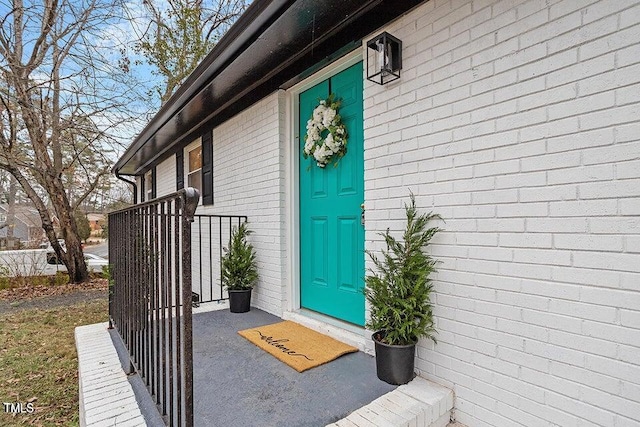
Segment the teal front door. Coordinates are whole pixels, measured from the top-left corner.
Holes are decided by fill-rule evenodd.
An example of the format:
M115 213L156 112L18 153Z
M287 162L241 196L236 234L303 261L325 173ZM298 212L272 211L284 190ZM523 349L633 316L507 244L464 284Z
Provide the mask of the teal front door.
M364 201L363 109L362 63L358 63L300 94L299 99L299 146L300 166L299 170L300 230L300 260L301 306L358 325L364 325L364 297L362 291L364 284L364 227L361 222L361 205ZM331 92L342 102L339 112L348 134L346 155L340 159L336 168L331 163L323 169L315 165L311 158L306 159L302 156L307 122L320 99L326 99Z

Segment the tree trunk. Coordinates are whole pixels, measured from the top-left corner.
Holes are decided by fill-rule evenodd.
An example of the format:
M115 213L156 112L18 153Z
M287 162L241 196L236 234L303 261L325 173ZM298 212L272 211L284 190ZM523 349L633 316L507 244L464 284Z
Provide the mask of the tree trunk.
M65 240L66 250L65 257L62 258L68 272L71 282L75 283L79 283L87 281L89 277L87 268L82 249L81 242L73 231L63 227L62 232ZM73 218L70 220L74 223L73 228L75 228L75 222L73 222Z
M71 283L79 283L87 281L89 277L87 268L75 220L71 214L72 210L62 183L59 179L54 179L50 181L51 188L49 194L57 196L51 198L51 202L59 220L59 224L66 247L66 252L62 250L61 258L67 269Z
M7 218L6 223L7 227L7 232L6 236L8 249L14 249L15 245L14 235L15 221L15 208L17 189L17 182L14 176L10 175L9 191L8 195L7 204Z
M57 256L65 265L72 283L80 283L88 280L88 272L75 222L72 216L68 200L64 191L55 193L56 189L63 186L59 178L46 181L46 189L49 194L56 194L50 200L57 214L63 237L65 241L66 251L59 244L55 233L54 224L46 206L25 177L16 168L8 167L7 170L14 176L38 211L42 222L42 227Z

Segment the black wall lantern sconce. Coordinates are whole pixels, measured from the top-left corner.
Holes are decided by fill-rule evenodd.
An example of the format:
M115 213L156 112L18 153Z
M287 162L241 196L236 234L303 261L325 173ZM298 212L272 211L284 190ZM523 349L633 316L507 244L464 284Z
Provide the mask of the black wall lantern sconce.
M402 57L401 59L402 43L400 40L386 32L382 33L367 42L367 79L376 83L382 85L400 78L400 71L402 67Z

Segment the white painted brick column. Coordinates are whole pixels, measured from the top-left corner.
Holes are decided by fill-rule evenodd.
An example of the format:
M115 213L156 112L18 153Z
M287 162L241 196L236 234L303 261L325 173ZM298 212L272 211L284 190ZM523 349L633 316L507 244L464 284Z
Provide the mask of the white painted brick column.
M143 426L147 425L141 413L132 388L123 369L107 328L108 322L96 324L77 327L75 331L75 337L78 356L79 386L80 425L97 427L118 426Z
M449 423L454 399L453 392L446 388L418 377L409 383L401 386L394 390L380 397L369 404L353 412L343 419L326 427L444 427Z

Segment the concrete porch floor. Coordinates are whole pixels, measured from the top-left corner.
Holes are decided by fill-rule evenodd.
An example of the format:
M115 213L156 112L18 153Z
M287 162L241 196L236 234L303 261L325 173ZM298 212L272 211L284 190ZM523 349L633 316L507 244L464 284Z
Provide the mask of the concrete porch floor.
M233 314L223 305L194 308L193 325L194 347L194 418L196 426L230 427L239 426L274 426L397 427L443 427L448 424L453 404L453 394L450 390L420 378L400 387L391 386L377 379L374 358L361 352L349 354L327 364L299 373L237 334L242 329L278 322L283 320L253 307L250 313ZM138 374L127 376L122 368L128 366L126 351L116 331L109 331L106 323L76 327L76 344L78 351L81 426L159 426L164 424L151 397ZM209 311L214 307L222 310Z
M194 410L196 426L323 426L339 420L354 411L396 388L379 380L376 376L374 358L361 352L347 354L327 364L299 373L237 334L238 330L279 322L283 320L253 307L249 313L235 314L223 310L194 314L193 319L194 353Z

